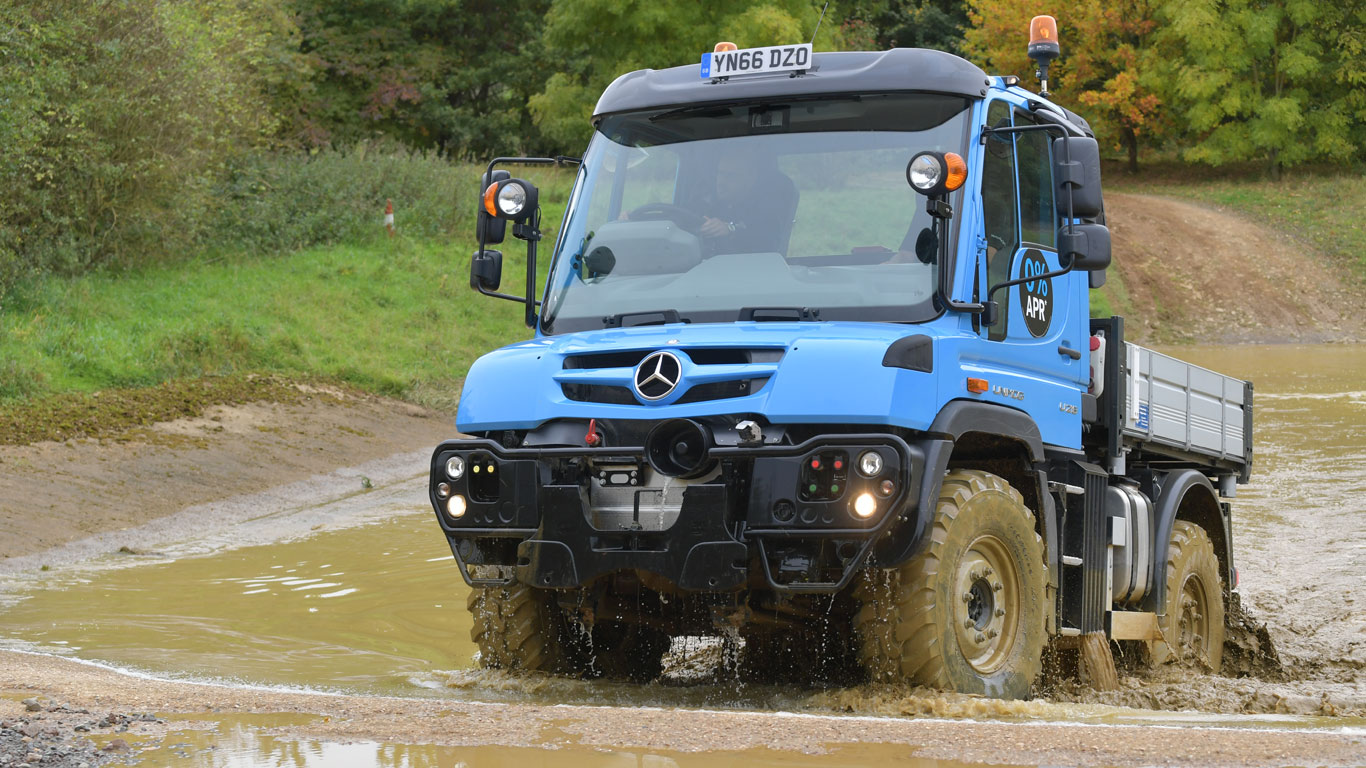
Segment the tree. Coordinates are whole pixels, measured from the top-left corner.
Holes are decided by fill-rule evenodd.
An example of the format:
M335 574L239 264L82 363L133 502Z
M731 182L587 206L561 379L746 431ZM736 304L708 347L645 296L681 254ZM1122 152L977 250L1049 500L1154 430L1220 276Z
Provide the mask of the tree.
M1137 171L1140 144L1156 142L1166 131L1160 110L1162 103L1151 41L1156 28L1151 0L1075 0L1057 18L1063 54L1050 69L1050 86L1054 89L1053 100L1084 113L1100 139L1126 151L1131 171ZM1029 75L1035 68L1027 56L1028 28L1032 16L1052 13L1056 4L1045 0L968 0L970 27L965 34L965 53L993 73Z
M1282 168L1317 159L1343 161L1355 156L1366 122L1366 73L1362 54L1366 36L1366 4L1359 0L1325 3L1314 0L1165 0L1160 15L1165 24L1158 37L1166 56L1165 74L1172 83L1175 112L1180 116L1192 145L1183 154L1188 160L1216 165L1261 157L1274 178Z
M882 2L862 6L858 15L867 21L875 31L875 43L878 48L907 47L927 48L962 54L964 32L968 25L967 6L960 0L886 0Z
M821 9L805 0L629 0L557 0L550 10L543 39L546 53L555 71L542 91L531 98L530 105L538 130L560 151L579 153L589 137L591 112L598 95L619 75L641 68L663 68L696 62L719 41L734 41L740 48L811 40ZM841 50L844 44L845 27L838 9L832 3L816 40L816 50Z
M298 102L291 134L302 144L350 143L377 135L387 135L415 147L433 147L453 156L476 157L537 142L526 101L542 88L547 76L540 64L538 30L550 0L535 0L511 5L490 0L358 0L341 4L327 0L292 0L302 32L301 48L315 74Z
M173 251L191 241L214 174L235 154L262 144L278 125L259 84L275 71L271 40L290 23L266 0L135 0L98 4L77 0L11 0L0 7L0 143L0 292L22 277L46 271L78 271L93 264L129 262Z

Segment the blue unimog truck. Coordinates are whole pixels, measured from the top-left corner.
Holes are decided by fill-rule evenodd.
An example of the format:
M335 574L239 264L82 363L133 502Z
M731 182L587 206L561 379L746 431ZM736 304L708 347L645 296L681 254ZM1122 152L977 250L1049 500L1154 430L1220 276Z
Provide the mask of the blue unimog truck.
M524 303L533 338L483 355L469 371L456 421L465 438L442 442L431 457L430 500L470 592L474 637L485 666L648 679L658 674L672 637L719 634L742 638L742 670L861 668L868 677L1009 698L1030 696L1046 646L1082 646L1087 638L1130 643L1152 660L1181 659L1220 668L1226 604L1235 585L1228 501L1251 464L1251 385L1128 343L1121 318L1091 319L1089 297L1110 261L1096 140L1084 119L955 55L920 49L813 54L808 44L739 51L722 43L699 64L624 74L603 93L593 114L594 135L582 159L498 158L484 174L471 285L483 294ZM539 301L536 264L542 229L536 189L506 166L576 163L577 175ZM510 229L529 255L523 296L500 292L503 242ZM1040 24L1031 48L1044 70L1057 51L1055 30Z

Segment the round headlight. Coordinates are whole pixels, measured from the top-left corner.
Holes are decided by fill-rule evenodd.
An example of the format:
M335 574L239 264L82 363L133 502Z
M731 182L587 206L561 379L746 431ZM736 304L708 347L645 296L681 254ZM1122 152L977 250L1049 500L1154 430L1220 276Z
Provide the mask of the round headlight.
M499 187L496 200L499 209L504 215L513 216L520 214L526 205L527 195L525 188L521 185L516 183L505 183Z
M854 511L857 516L864 519L870 518L876 512L877 504L875 499L872 494L866 493L862 493L855 499L854 506Z
M449 517L453 519L459 519L465 515L467 507L466 498L462 495L454 495L447 501L447 512Z
M446 463L446 473L451 480L458 480L464 475L466 467L465 460L460 456L451 456Z
M870 450L861 454L858 461L859 472L866 477L873 477L881 474L884 467L883 459L879 453Z
M445 499L451 494L451 486L447 483L438 483L436 490L437 499Z
M912 186L922 193L927 193L939 186L944 176L944 168L941 160L934 153L922 153L914 158L907 169L908 180Z

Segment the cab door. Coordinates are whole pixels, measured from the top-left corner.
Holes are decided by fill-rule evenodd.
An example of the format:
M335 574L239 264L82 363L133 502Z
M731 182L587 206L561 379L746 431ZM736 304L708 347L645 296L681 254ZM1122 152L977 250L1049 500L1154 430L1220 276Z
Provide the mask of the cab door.
M1045 442L1072 447L1080 446L1080 393L1087 372L1083 305L1086 273L1075 272L1060 276L1026 282L996 291L991 297L999 304L998 320L994 325L980 328L983 355L999 367L998 379L1012 383L1003 391L1009 404L1029 412L1038 424ZM986 245L979 271L983 300L991 287L1005 281L1047 273L1059 269L1056 235L1061 220L1055 210L1050 131L1031 132L991 135L986 140L982 175L982 230ZM993 127L1036 125L1030 113L1004 99L989 104L986 124Z

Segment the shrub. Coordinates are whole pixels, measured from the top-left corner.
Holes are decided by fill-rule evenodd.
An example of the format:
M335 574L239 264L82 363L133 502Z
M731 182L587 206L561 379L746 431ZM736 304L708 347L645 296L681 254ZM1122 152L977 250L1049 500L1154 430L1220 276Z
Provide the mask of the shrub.
M274 126L257 83L270 60L266 55L283 20L267 0L115 0L97 4L82 0L14 0L0 5L0 136L0 290L0 296L17 278L51 271L72 273L100 264L129 264L180 251L195 239L214 177L235 152L258 143Z
M214 209L206 221L203 246L210 249L255 254L285 252L312 245L362 240L381 235L385 200L394 201L397 228L406 236L422 239L464 233L472 229L471 216L478 175L472 166L445 162L433 152L410 151L393 144L374 148L363 143L347 150L327 150L308 155L293 153L268 154L245 158L235 164L214 192Z

